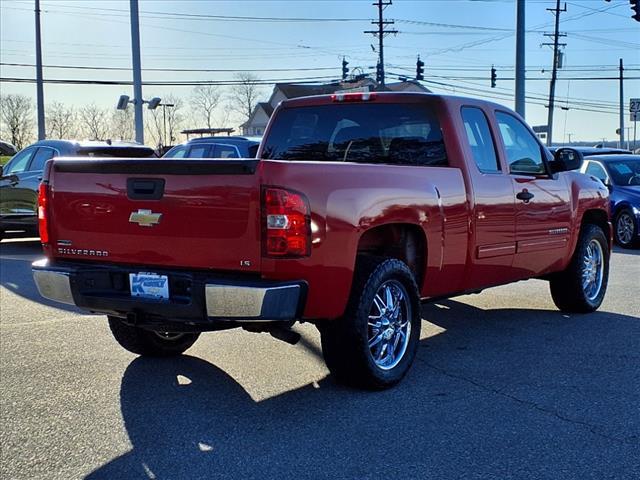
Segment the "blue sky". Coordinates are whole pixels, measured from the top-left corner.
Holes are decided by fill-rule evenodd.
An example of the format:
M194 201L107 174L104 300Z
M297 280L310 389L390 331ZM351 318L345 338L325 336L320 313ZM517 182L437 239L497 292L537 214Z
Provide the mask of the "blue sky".
M371 72L376 62L375 39L362 31L373 28L369 21L377 15L371 1L164 1L140 0L142 68L258 70L281 69L290 71L261 71L255 73L263 79L315 78L325 80L339 78L342 56L346 57L350 66ZM389 75L414 75L416 54L425 61L426 85L435 91L491 98L512 108L514 81L502 79L512 77L515 60L515 0L396 0L385 10L386 19L394 19L399 35L386 37L385 61ZM614 139L618 121L616 110L619 95L617 80L577 80L584 77L616 77L618 58L623 58L630 77L640 77L640 23L632 20L628 0L578 0L566 2L568 12L561 14L561 31L566 33L565 68L560 71L555 100L570 110L556 110L554 136L557 141L574 140ZM129 1L103 1L41 0L44 65L130 67L130 36L128 20ZM527 0L527 96L527 121L534 126L546 123L546 108L552 53L543 34L552 30L553 15L545 9L555 5L555 1ZM0 62L34 64L33 1L24 0L3 0L0 4ZM60 101L78 106L90 102L112 107L121 93L132 95L130 86L54 85L45 85L45 102ZM81 70L46 68L45 79L131 80L128 71ZM229 80L233 72L190 72L143 71L144 81ZM172 94L188 97L192 86L145 86L144 97ZM1 65L1 77L34 78L34 68ZM0 86L1 93L22 93L35 96L35 85L3 82ZM295 17L296 21L229 19L214 19L214 15L248 17ZM625 98L640 97L640 79L625 82ZM489 74L492 64L498 69L498 89L489 88ZM264 87L264 98L268 97L271 88ZM172 17L171 13L193 15Z

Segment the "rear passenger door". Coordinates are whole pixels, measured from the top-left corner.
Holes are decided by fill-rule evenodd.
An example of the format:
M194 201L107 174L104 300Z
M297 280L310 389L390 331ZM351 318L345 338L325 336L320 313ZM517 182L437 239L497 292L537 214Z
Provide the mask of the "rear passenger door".
M515 116L507 112L497 111L496 118L503 150L511 179L514 187L516 204L516 251L513 266L519 277L524 278L538 275L561 268L564 260L568 253L571 222L571 207L569 187L563 174L550 175L546 160L546 153L541 144L528 127Z
M464 106L460 109L467 140L466 156L472 160L466 162L473 191L474 204L471 212L474 238L474 246L472 263L466 280L465 289L472 289L502 283L513 279L512 263L516 250L515 227L515 200L512 180L504 170L497 153L496 142L491 130L487 116L479 107Z

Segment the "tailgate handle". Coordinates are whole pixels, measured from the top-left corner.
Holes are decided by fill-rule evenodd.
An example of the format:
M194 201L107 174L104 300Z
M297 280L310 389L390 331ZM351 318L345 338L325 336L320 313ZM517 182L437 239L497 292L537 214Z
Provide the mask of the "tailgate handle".
M127 194L129 199L136 200L157 200L161 199L164 193L165 181L164 179L150 178L127 178Z

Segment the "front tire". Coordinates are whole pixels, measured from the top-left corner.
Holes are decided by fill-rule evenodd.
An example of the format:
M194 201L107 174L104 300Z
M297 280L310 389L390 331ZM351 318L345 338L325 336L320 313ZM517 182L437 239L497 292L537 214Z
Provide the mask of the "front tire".
M633 213L630 209L626 208L617 213L614 223L614 236L617 244L624 248L633 248L637 243L636 238L638 230L638 225Z
M356 268L351 294L345 314L342 318L319 326L321 334L322 350L328 368L337 381L353 386L371 389L385 389L397 384L407 373L415 356L420 336L421 319L420 314L420 298L413 274L403 262L395 259L383 259L372 257L359 257Z
M570 264L565 271L554 274L550 280L550 288L552 297L555 304L562 312L587 313L595 311L601 304L605 295L608 281L610 252L608 240L601 228L592 224L587 224L582 228L574 254Z
M199 333L185 333L159 332L147 330L126 324L123 320L117 317L109 316L108 318L109 326L113 335L116 340L122 347L131 352L142 356L161 357L166 357L180 355L193 345L200 335Z

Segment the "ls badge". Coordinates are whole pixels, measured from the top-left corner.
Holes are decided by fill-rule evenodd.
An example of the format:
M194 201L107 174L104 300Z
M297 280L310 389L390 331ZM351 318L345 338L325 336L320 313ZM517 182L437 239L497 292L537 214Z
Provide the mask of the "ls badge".
M136 212L132 212L129 218L129 222L136 223L141 226L150 227L159 223L162 216L162 213L154 213L150 210L144 209L140 209Z

